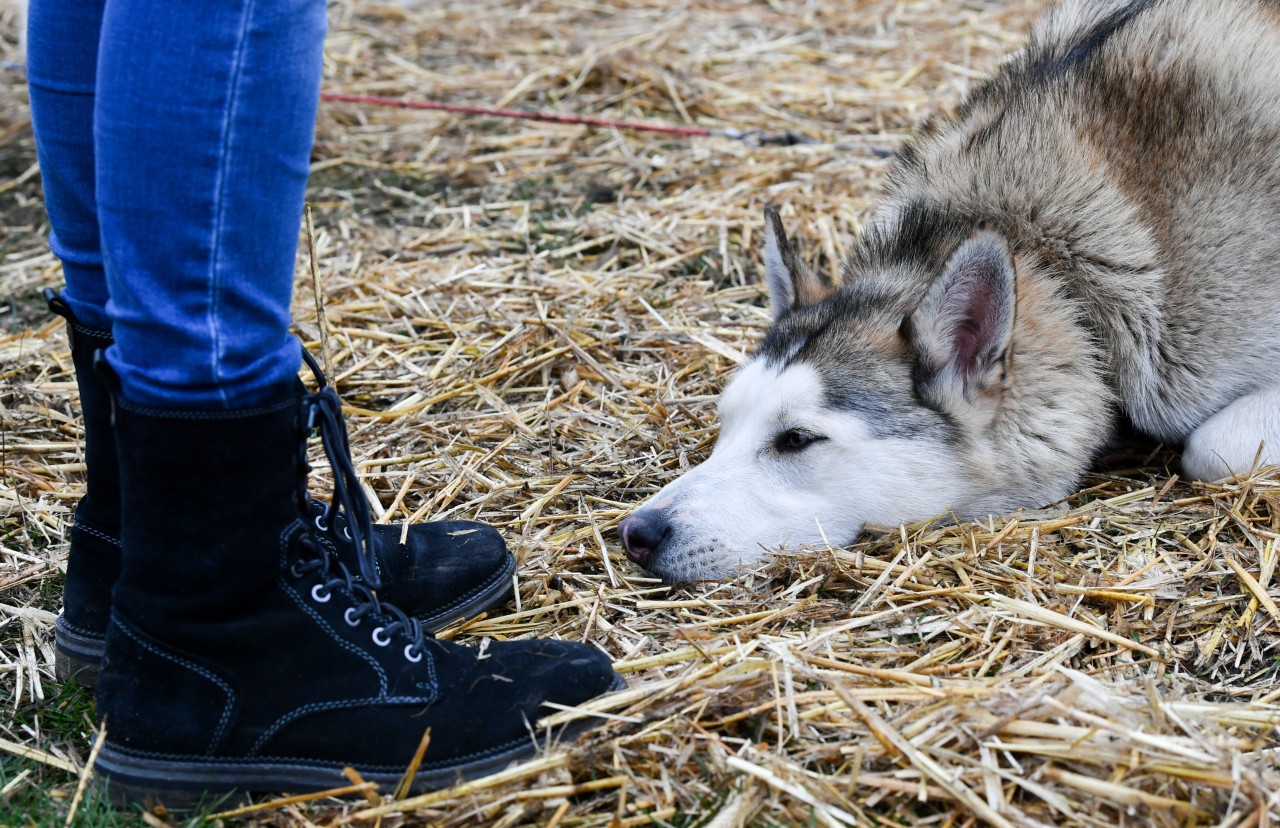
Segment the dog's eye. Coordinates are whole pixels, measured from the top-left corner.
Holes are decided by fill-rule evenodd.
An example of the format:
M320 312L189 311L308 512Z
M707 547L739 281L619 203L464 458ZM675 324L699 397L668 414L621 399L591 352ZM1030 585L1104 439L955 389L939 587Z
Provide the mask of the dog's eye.
M775 448L780 452L798 452L815 443L827 439L800 429L790 429L779 434L775 439Z

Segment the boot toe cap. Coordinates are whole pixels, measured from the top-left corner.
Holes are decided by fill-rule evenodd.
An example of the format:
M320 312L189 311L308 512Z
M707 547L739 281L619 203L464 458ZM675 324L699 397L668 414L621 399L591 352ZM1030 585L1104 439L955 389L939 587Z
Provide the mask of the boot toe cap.
M515 562L499 532L485 524L467 521L442 521L410 525L405 544L399 543L401 527L378 527L375 531L388 536L379 543L379 556L384 572L382 595L408 613L421 617L429 629L436 630L460 618L479 613L502 600L511 590Z

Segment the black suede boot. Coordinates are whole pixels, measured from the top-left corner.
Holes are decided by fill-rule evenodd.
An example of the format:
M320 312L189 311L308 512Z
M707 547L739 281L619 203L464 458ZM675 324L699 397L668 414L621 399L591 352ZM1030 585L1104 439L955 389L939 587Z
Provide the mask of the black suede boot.
M547 640L495 643L474 649L425 637L418 623L378 598L368 514L347 450L338 397L328 388L300 400L294 392L252 410L217 413L144 410L117 399L116 428L121 462L123 569L116 586L97 707L106 734L96 767L115 799L180 805L203 793L321 790L346 784L341 769L351 765L366 779L394 786L412 757L425 729L431 728L430 746L413 785L417 789L441 787L537 752L530 724L549 711L543 702L575 705L622 684L602 652L582 644ZM333 469L335 500L341 505L361 573L352 574L321 536L305 496L305 431L318 427Z
M74 677L87 688L96 686L104 646L112 589L120 570L120 508L119 475L108 388L94 370L94 355L112 344L112 332L83 326L56 292L48 288L44 294L50 311L65 318L82 409L87 473L86 493L77 506L71 532L62 611L55 628L55 673L62 682ZM400 526L376 525L372 536L385 598L420 619L428 630L436 631L459 619L475 615L503 601L511 592L515 562L498 531L484 524L468 521L442 521L411 525L403 545ZM326 518L337 522L336 531L328 535L330 544L349 565L354 567L354 554L340 513L319 500L310 500L309 509L318 526L326 527Z
M78 321L64 301L51 289L43 293L51 311L64 318L81 402L86 470L86 492L76 506L64 583L63 610L55 624L55 672L61 681L73 676L88 687L96 684L110 608L110 593L120 570L120 499L116 448L111 423L110 397L93 367L95 354L112 343L111 331L87 327Z
M487 524L462 519L411 524L402 545L400 525L374 525L372 537L377 569L382 581L381 597L419 619L428 631L435 632L460 619L476 615L498 604L511 594L516 563L499 532ZM328 538L341 558L354 567L353 551L345 517L331 504L309 498L309 508L314 525Z

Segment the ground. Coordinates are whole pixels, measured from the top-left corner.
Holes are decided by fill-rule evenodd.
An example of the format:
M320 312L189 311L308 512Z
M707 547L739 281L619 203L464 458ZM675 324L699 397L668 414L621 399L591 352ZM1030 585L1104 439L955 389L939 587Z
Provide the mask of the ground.
M734 581L670 588L646 577L620 554L615 527L628 510L707 453L715 438L714 395L768 324L758 262L762 206L777 205L812 265L833 273L872 202L892 149L924 114L950 104L1018 43L1042 3L981 0L798 0L442 2L384 6L333 2L324 90L804 137L794 145L471 117L334 102L321 104L310 191L333 378L347 405L353 452L380 521L467 516L501 526L520 561L516 598L487 616L444 632L460 641L549 635L592 642L613 656L630 687L592 706L605 724L591 735L489 779L415 800L279 802L223 823L267 825L430 824L567 825L1192 824L1263 825L1280 818L1280 619L1274 603L1280 481L1273 472L1214 487L1181 482L1172 449L1126 439L1065 505L962 526L888 528L853 546L780 555ZM88 756L93 701L82 689L53 682L51 647L70 517L84 480L75 389L62 324L44 312L39 290L62 282L48 245L22 72L13 66L0 77L0 696L0 825L62 824ZM321 348L305 247L301 244L294 319L309 348ZM78 807L82 825L138 824L138 812L112 812L91 794ZM174 814L146 814L151 824L179 824Z

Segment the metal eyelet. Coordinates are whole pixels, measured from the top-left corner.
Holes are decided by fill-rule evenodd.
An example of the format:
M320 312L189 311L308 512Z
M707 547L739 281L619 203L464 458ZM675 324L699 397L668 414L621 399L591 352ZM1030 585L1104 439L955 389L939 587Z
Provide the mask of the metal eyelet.
M418 650L415 655L412 651L414 650L414 645L411 643L404 648L404 656L410 663L417 663L421 661L423 656L421 650Z
M390 636L384 635L385 628L381 626L372 631L372 639L375 644L381 647L384 647L390 644L391 640Z
M358 626L360 622L360 617L353 617L356 608L348 608L344 613L344 619L349 626L354 627Z
M293 578L300 579L306 574L301 570L301 561L295 561L289 566L289 571Z
M353 541L353 537L350 532L349 526L345 525L343 527L343 533L347 541Z
M319 531L324 532L328 531L328 527L323 518L323 514L317 514L314 520L314 524Z
M318 603L327 603L331 598L333 594L324 590L324 584L316 584L311 591L312 598Z

